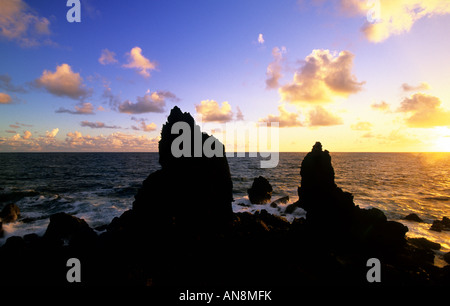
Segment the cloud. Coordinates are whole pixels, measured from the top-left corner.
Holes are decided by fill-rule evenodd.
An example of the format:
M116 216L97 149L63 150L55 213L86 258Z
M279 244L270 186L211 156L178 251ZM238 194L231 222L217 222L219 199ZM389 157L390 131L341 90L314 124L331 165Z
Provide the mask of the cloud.
M147 125L145 121L141 121L139 125L139 127L133 126L130 127L134 130L140 130L148 132L154 131L158 128L157 127L155 123L151 123Z
M106 136L102 135L97 136L83 135L80 132L76 131L67 133L67 137L64 144L65 148L73 150L74 149L84 151L156 151L158 144L158 137L150 138L145 135L132 135L120 132L116 132Z
M337 97L342 97L346 98L351 94L359 92L365 82L358 82L355 76L351 73L354 55L348 51L342 51L338 54L332 53L328 50L316 49L304 59L302 67L295 73L292 83L282 86L279 91L283 100L296 104L303 103L320 103L331 102Z
M108 50L108 49L104 49L101 51L101 55L99 59L98 60L100 64L105 65L116 63L118 62L116 58L115 59L116 54L113 52Z
M83 127L88 127L96 129L99 128L109 128L116 129L121 127L114 125L112 126L104 124L106 123L100 122L95 122L83 121L79 124Z
M375 103L371 105L371 108L375 110L378 110L384 112L390 112L390 105L384 101L383 101L379 103Z
M234 115L231 108L230 104L226 101L222 103L220 107L218 102L214 100L204 100L199 104L194 106L198 114L201 115L201 120L204 122L216 122L223 123L228 122L233 120Z
M9 133L16 134L17 132L13 130L5 130L6 133Z
M0 75L0 89L2 89L9 92L24 93L28 92L27 91L23 86L17 86L12 84L11 80L12 80L10 76L6 74L2 75Z
M11 124L10 126L9 124L9 127L17 129L18 128L20 128L20 126L16 124L16 125Z
M431 17L437 15L442 15L450 13L450 2L447 0L380 0L373 1L361 0L341 0L340 5L343 10L352 14L356 14L366 16L366 21L361 28L361 30L369 41L377 43L385 40L393 35L398 35L409 32L415 22L424 17Z
M244 116L240 108L239 107L235 107L237 108L236 119L238 121L242 121L244 120Z
M148 59L142 55L142 49L139 47L135 47L131 49L131 50L127 55L128 59L128 63L123 65L123 67L128 68L130 68L138 70L139 74L146 78L150 77L150 72L148 71L156 70L157 63L156 62L152 62Z
M59 109L54 112L56 113L67 113L77 115L90 115L94 114L94 106L90 103L85 102L75 106L75 110L71 110L60 107Z
M266 81L266 89L271 89L278 88L279 86L279 80L282 76L281 72L282 68L281 64L283 59L283 54L287 52L285 47L281 47L281 49L277 47L275 47L272 51L272 56L274 57L274 61L273 61L268 65L266 73L267 78Z
M127 100L121 103L118 107L119 112L123 113L134 114L148 113L150 112L157 113L161 113L165 111L166 100L170 100L177 101L179 100L174 94L168 91L162 91L152 92L148 91L143 97L137 97L137 103L132 103L131 101Z
M48 92L57 96L63 97L67 97L78 100L79 99L84 99L90 95L90 90L86 89L85 85L83 84L83 80L79 73L74 73L69 65L65 63L57 67L55 72L44 70L42 76L34 81L35 86L45 88Z
M441 102L439 98L434 96L428 95L421 93L417 93L403 100L400 106L397 110L397 112L402 112L410 115L404 120L409 127L422 128L430 128L438 126L450 126L450 111L441 108Z
M43 43L49 44L52 43L47 37L51 34L50 29L50 22L47 18L38 16L38 14L33 10L22 0L2 0L0 6L1 6L0 13L0 36L9 40L17 42L21 47L30 47L37 46Z
M1 93L0 91L0 104L10 104L12 103L12 99L11 96L5 93Z
M280 128L289 127L299 127L304 125L299 121L299 114L297 113L293 113L289 112L286 110L284 105L280 105L278 108L279 111L279 115L273 115L269 114L268 117L264 118L258 120L258 122L264 122L269 124L273 122L278 122Z
M257 40L259 44L264 44L265 40L264 41L263 35L261 32L258 36L258 39Z
M361 131L369 131L371 130L373 125L369 122L360 121L355 124L352 124L351 127L352 130Z
M410 91L422 91L430 89L429 83L423 82L418 85L415 86L407 84L408 83L403 83L401 87L403 91L407 92Z
M27 130L24 132L23 139L30 139L32 135L33 134L29 131Z
M46 131L46 137L49 138L55 138L59 131L59 128L57 128L53 129L53 130L49 132L50 131Z
M320 106L316 106L314 109L309 112L309 126L328 126L339 125L343 124L342 119L332 114Z

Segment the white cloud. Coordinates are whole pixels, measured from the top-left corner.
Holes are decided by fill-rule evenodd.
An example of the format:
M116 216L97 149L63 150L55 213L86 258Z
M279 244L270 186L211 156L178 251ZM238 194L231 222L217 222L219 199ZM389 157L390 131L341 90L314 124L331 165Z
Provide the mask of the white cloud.
M326 110L321 106L316 106L314 109L309 112L309 126L328 126L339 125L343 124L343 123L342 119L332 114Z
M116 58L115 59L116 54L113 52L108 50L108 49L104 49L101 51L101 55L99 59L98 60L100 64L104 65L116 63L118 62Z
M101 128L109 128L116 129L121 127L114 125L106 125L105 123L97 121L98 122L96 122L83 121L79 124L84 127L89 127L94 129Z
M269 124L273 122L278 122L280 128L287 127L298 127L303 126L299 119L299 114L297 113L293 113L286 110L284 105L280 105L278 108L279 112L279 115L273 115L269 114L268 117L259 119L259 122L264 122Z
M228 122L233 120L233 113L230 104L226 101L222 103L221 107L218 102L214 100L204 100L199 104L195 106L197 112L201 117L202 122L216 122L223 123Z
M431 17L435 15L442 15L450 13L450 1L446 0L378 0L374 1L360 0L341 0L340 5L343 10L350 13L366 16L366 21L361 29L367 39L372 42L381 42L393 35L399 35L410 31L415 22L425 17Z
M94 114L94 106L90 103L85 102L75 106L75 110L71 110L61 107L57 110L54 112L59 113L67 113L77 115L90 115Z
M279 88L282 100L295 104L304 103L320 103L331 102L337 97L342 97L346 98L350 95L360 91L364 82L358 82L357 78L352 74L353 61L354 55L348 51L342 51L338 54L334 52L333 53L328 50L316 49L309 55L305 59L302 65L295 74L292 82Z
M49 132L50 131L46 131L46 137L49 138L55 138L59 131L59 128L57 128L53 129L53 130Z
M358 121L357 123L351 125L351 129L353 130L360 131L369 131L371 130L373 125L369 122L362 121Z
M32 135L33 134L29 131L27 129L24 133L23 139L30 139Z
M122 67L136 69L142 76L146 78L150 77L150 72L148 71L156 70L156 66L157 66L156 62L152 62L148 59L142 55L142 49L139 47L135 47L131 49L131 50L127 55L128 59L128 63L124 65Z
M383 101L379 103L375 103L371 105L371 108L375 110L378 110L384 112L390 112L390 105L384 101Z
M162 91L152 92L148 91L143 97L137 97L137 102L133 103L128 100L121 103L118 107L119 112L123 113L134 114L148 113L151 112L157 113L161 113L165 111L166 100L170 100L177 101L179 100L174 94L168 91Z
M64 97L68 97L74 99L84 99L90 95L90 91L86 89L85 85L83 84L83 80L79 73L74 73L69 65L65 63L57 67L55 72L45 70L40 78L36 79L34 83L37 87L41 87L45 88L48 92L57 96Z
M23 0L1 0L0 5L0 36L10 40L18 42L20 46L27 47L37 46L43 43L51 44L51 41L47 38L50 33L50 22L47 18L38 16L35 11L30 8Z
M450 126L450 111L442 108L440 99L437 97L421 93L417 93L403 100L397 111L410 115L404 120L409 127L424 128L430 128L438 126Z
M257 40L259 44L264 44L265 40L264 41L263 35L261 32L258 36L258 40Z
M423 82L418 85L410 85L406 83L403 83L401 87L403 91L407 92L410 91L422 91L430 89L429 83Z
M283 59L283 54L286 53L286 49L284 46L280 48L277 47L273 48L272 53L273 58L274 56L274 61L273 61L268 65L266 73L267 78L266 81L266 87L267 89L271 89L278 88L279 86L279 80L282 76L281 72L282 68L281 64Z

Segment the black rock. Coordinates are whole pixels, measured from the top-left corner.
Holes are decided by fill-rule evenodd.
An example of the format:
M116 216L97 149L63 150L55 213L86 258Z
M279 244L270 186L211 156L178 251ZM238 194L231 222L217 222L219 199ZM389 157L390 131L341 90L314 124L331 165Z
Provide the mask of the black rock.
M168 117L167 122L163 125L159 145L159 159L162 169L155 171L149 175L136 195L133 205L133 209L140 220L135 222L141 223L152 231L163 231L172 228L185 232L206 233L220 232L229 227L232 221L232 183L230 171L223 144L213 137L205 133L201 133L200 128L189 113L183 113L178 107L174 107ZM172 128L175 124L181 122L190 127L191 135L185 135L188 143L183 143L183 149L191 147L187 152L189 156L176 157L172 151L172 145L175 139L182 136L178 134L172 134ZM203 150L199 153L199 145L212 147L217 154L208 157Z
M443 259L448 263L450 264L450 252L448 252L443 255Z
M430 230L441 232L439 231L449 231L450 229L450 219L447 217L443 217L442 220L435 220L430 228Z
M61 213L57 213L50 216L50 222L43 237L46 240L54 243L61 244L67 241L71 245L79 245L88 244L93 242L97 236L93 230L89 226L84 219L81 219L63 212Z
M427 250L439 250L441 247L442 246L438 243L433 242L425 238L421 237L419 238L409 238L408 241L409 242L415 246L422 249Z
M250 189L248 189L248 193L250 202L253 204L265 204L269 202L270 202L273 190L271 185L267 179L261 176L255 178Z
M0 218L2 221L5 224L13 222L17 220L20 214L20 210L16 204L7 204L2 210L0 213Z
M417 214L413 213L412 213L408 215L403 218L403 220L405 220L417 222L423 222L423 221Z

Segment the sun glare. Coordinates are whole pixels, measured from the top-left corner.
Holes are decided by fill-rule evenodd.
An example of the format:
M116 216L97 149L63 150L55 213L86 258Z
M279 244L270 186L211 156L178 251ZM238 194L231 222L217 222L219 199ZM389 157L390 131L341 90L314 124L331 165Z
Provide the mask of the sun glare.
M437 138L435 142L435 147L437 152L450 152L450 134L449 136L445 136Z

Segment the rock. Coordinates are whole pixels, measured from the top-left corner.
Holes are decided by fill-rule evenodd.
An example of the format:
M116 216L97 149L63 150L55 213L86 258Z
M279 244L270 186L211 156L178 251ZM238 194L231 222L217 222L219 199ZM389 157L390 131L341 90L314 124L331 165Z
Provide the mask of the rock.
M430 228L430 230L437 231L437 232L444 231L449 231L450 229L450 219L446 217L443 217L442 220L435 220Z
M201 132L199 127L189 113L183 113L178 107L174 107L171 111L166 123L162 126L161 137L159 144L159 162L163 168L150 174L136 194L133 209L140 220L136 221L149 229L146 231L163 231L175 227L178 231L197 233L211 233L223 231L229 227L232 221L232 204L233 199L231 175L223 144L212 136ZM172 154L172 144L179 136L187 141L181 145L186 148L186 156L177 157ZM191 135L185 135L186 131L178 132L182 135L172 133L172 126L183 123L190 128ZM198 145L212 147L217 154L211 157L205 156L205 150L198 151Z
M347 221L353 217L355 206L353 202L353 196L349 193L344 191L335 184L334 177L334 170L331 161L331 156L327 150L323 151L320 142L316 142L311 151L306 155L301 164L301 168L300 172L301 178L301 184L298 190L299 199L297 205L307 212L306 219L308 223L319 225L321 228L326 223L328 228L338 226L338 229L351 224Z
M443 255L443 259L448 263L450 264L450 252L448 252Z
M92 242L97 236L93 230L89 226L84 219L81 219L66 213L57 213L50 216L50 222L43 237L45 240L59 244L64 242L62 241L67 241L71 245L77 245L88 244Z
M267 179L261 176L255 178L250 189L248 189L249 200L250 200L252 204L265 204L269 202L271 198L273 189L271 185Z
M442 246L438 243L433 242L425 238L421 237L422 238L409 238L408 241L409 242L415 246L422 249L427 250L439 250L441 247Z
M297 207L298 207L296 203L295 203L288 205L285 210L286 215L287 214L290 214L294 212Z
M412 213L408 215L403 218L403 220L405 220L417 222L423 222L423 221L417 214L413 213Z
M289 202L289 196L285 196L285 197L280 198L274 201L269 205L274 208L278 207L278 205L280 205L285 204Z
M2 225L3 225L1 221L0 222L0 238L2 238L4 234L4 231Z
M322 150L322 146L318 141L302 161L300 173L301 177L301 184L298 190L299 200L294 204L306 211L306 224L312 233L318 237L327 236L336 246L340 247L347 244L352 245L357 242L375 246L388 252L393 247L400 247L406 244L405 234L409 229L402 224L392 221L388 221L384 213L380 210L375 208L367 209L362 209L354 204L352 194L344 191L336 185L334 171L331 161L331 156L327 150Z
M20 214L20 210L16 204L7 204L2 210L0 213L0 219L1 217L3 223L8 224L6 223L11 223L17 220Z

